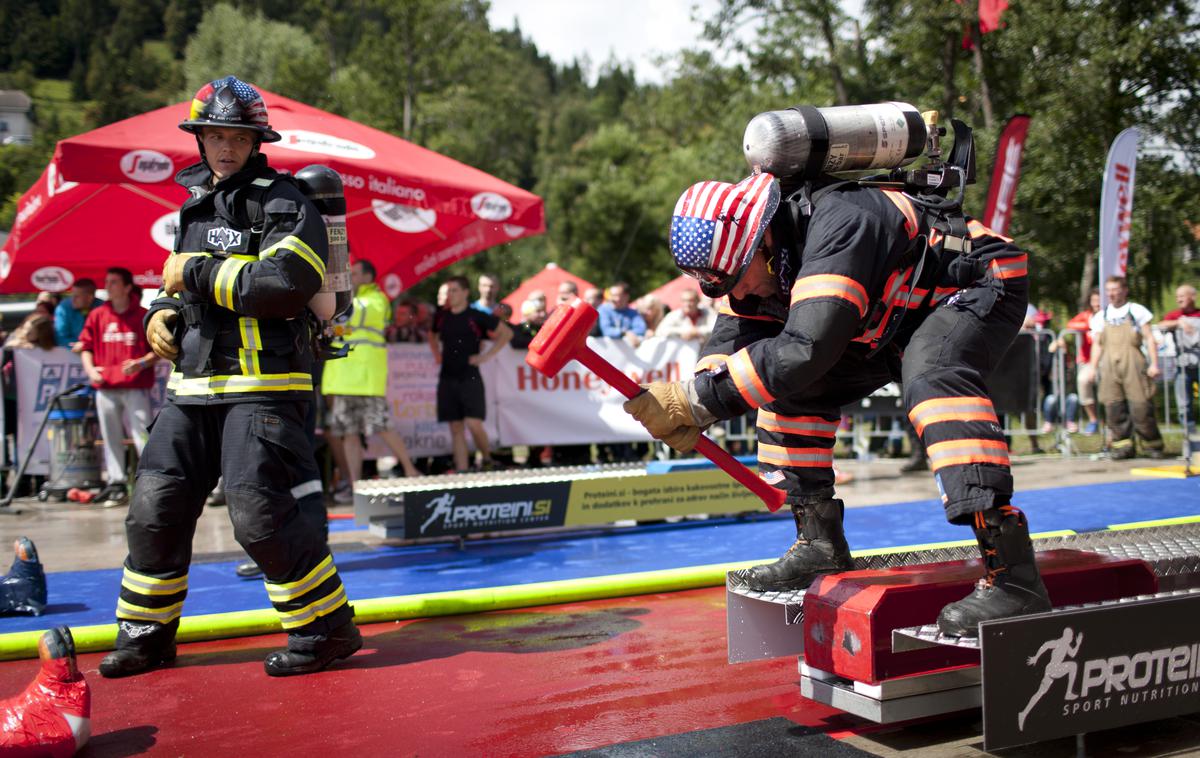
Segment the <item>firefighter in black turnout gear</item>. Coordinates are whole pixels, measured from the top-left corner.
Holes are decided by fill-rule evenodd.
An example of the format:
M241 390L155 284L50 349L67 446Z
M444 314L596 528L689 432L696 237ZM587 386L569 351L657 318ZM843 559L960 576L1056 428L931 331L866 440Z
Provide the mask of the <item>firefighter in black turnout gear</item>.
M1028 299L1027 256L1022 250L949 204L930 202L901 183L838 182L823 172L793 183L784 197L778 179L763 170L738 183L702 182L687 189L675 208L669 242L678 267L698 279L705 294L720 298L719 319L692 381L653 384L625 406L653 435L681 451L690 450L704 426L757 409L759 471L768 482L785 490L796 524L797 540L777 562L731 573L730 581L758 590L803 589L819 576L853 568L843 529L844 504L834 497L833 448L841 409L891 381L901 381L908 414L926 448L949 522L973 527L987 571L970 596L944 607L937 622L945 634L975 637L980 621L1048 610L1051 605L1036 566L1025 515L1011 505L1013 490L1007 446L984 382L1020 329Z
M191 192L182 208L175 250L163 267L164 290L146 315L147 337L156 354L174 362L166 403L156 419L139 466L126 527L129 548L117 607L118 633L116 650L101 661L100 670L106 678L134 674L171 661L175 656L175 636L187 590L192 538L207 495L223 474L235 539L264 571L267 593L288 635L287 649L267 655L266 673L277 676L314 672L357 651L362 643L347 597L315 516L324 511L307 500L322 497L320 477L302 424L312 395L313 327L305 307L323 285L328 242L321 216L291 179L272 170L259 152L260 143L280 139L268 125L266 108L258 91L232 76L201 87L181 128L196 135L202 161L179 172L175 180Z

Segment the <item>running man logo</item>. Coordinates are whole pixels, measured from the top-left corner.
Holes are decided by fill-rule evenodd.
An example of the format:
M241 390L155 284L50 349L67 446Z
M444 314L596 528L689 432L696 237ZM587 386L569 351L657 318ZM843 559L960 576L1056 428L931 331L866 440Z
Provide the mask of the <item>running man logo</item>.
M207 241L208 245L227 251L231 248L241 245L242 239L242 232L221 227L208 230L207 235Z
M1023 732L1026 718L1037 702L1048 692L1054 681L1067 676L1066 700L1074 700L1078 697L1074 692L1074 685L1077 672L1077 664L1072 660L1078 653L1083 637L1082 631L1077 634L1069 627L1065 627L1061 636L1045 642L1034 655L1028 658L1026 662L1030 666L1035 666L1044 653L1050 653L1039 687L1025 707L1018 715L1018 729Z
M453 511L454 495L450 493L445 493L430 501L426 507L432 507L433 511L425 522L420 526L420 533L424 534L428 527L432 525L438 518L442 518L448 521L452 518Z

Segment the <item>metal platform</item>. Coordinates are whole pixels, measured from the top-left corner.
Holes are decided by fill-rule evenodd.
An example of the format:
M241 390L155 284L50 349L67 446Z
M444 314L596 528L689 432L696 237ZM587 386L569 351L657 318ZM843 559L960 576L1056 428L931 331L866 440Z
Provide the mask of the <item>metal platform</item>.
M980 645L978 637L958 637L941 633L936 624L932 624L892 630L892 652L903 652L934 647L939 645L964 649L979 650ZM1049 615L1057 612L1114 606L1147 600L1188 595L1200 594L1200 587L1187 588L1100 602L1057 607L1048 613L1035 615Z
M727 584L729 659L731 663L800 654L801 692L805 697L882 724L978 708L982 700L978 665L872 683L854 682L808 667L803 660L803 615L804 591L759 592ZM1158 579L1160 593L1060 608L1051 612L1113 606L1181 595L1200 594L1200 523L1121 530L1112 530L1034 540L1036 551L1067 548L1147 561ZM876 569L979 558L974 545L856 557L854 569ZM979 650L979 639L942 636L935 625L893 630L893 651L900 652L941 645Z

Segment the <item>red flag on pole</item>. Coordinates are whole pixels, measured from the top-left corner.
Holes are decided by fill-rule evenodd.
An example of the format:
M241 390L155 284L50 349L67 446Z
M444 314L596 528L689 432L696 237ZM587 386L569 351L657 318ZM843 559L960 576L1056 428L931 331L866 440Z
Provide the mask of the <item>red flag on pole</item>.
M1002 132L998 141L995 162L983 219L986 226L1001 234L1007 234L1013 206L1030 118L1028 115L1019 114L1011 117Z

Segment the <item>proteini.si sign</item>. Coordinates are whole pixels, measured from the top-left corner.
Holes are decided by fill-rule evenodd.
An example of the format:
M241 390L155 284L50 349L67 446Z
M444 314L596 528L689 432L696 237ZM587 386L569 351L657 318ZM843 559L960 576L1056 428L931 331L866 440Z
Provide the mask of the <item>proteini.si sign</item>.
M1200 711L1200 628L1194 621L1200 617L1200 594L1190 594L986 623L981 626L984 730L984 746L988 751L1076 734L1091 732Z

